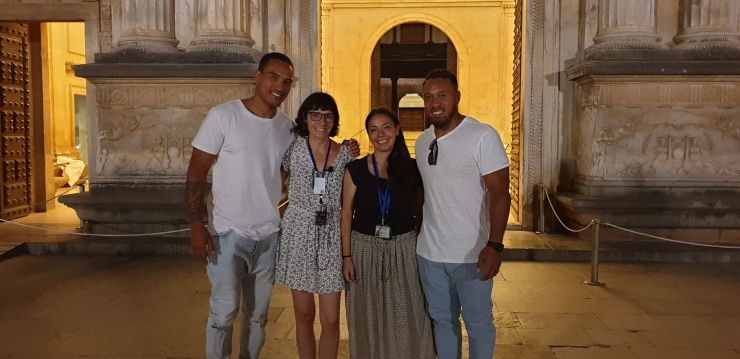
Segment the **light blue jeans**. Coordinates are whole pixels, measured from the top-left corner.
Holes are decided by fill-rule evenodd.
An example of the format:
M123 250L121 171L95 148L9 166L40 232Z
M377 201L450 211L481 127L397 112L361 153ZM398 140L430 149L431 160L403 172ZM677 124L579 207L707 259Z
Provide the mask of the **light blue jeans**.
M480 274L476 270L476 263L444 263L429 261L417 255L418 266L423 289L428 305L429 312L433 322L435 345L439 359L462 359L462 335L460 317L461 312L469 338L469 359L493 359L496 332L493 322L493 303L491 297L493 286L493 280L480 281Z
M212 292L210 300L210 310L206 331L206 354L208 359L227 359L231 356L233 324L236 318L241 304L242 316L240 343L240 358L257 359L264 343L268 309L273 287L276 249L278 233L274 233L266 238L256 241L251 238L245 237L232 230L213 237L216 255L208 260L207 273L212 286Z

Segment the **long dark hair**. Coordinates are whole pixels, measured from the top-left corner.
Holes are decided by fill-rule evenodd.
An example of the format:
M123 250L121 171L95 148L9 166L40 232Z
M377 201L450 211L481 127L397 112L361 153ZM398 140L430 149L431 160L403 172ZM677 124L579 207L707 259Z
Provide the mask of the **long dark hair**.
M393 122L395 126L399 128L399 132L395 139L394 145L388 159L388 171L389 181L392 189L396 189L400 191L413 191L421 186L421 177L415 162L411 157L408 149L398 117L395 112L387 108L381 107L372 110L367 116L365 122L365 129L367 130L370 119L377 115L384 115L390 118Z
M339 114L337 104L332 96L323 92L316 92L311 94L304 100L299 109L295 120L296 124L293 130L295 134L301 137L308 137L309 131L308 133L307 117L309 111L323 110L333 112L335 120L332 125L329 135L331 137L337 136L339 125Z

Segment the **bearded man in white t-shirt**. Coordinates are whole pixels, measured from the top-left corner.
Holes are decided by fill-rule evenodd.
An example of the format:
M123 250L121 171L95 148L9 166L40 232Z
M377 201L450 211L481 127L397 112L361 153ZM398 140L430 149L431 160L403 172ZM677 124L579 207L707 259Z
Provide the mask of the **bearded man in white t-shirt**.
M422 284L434 326L435 345L439 359L461 359L462 344L461 313L469 336L469 359L492 359L494 350L496 332L493 322L493 303L491 297L494 276L498 273L501 263L502 242L509 214L509 163L500 136L493 128L459 112L460 93L455 75L446 70L433 70L422 84L426 118L433 124L416 140L417 164L423 180L425 200L423 211L423 221L417 243L417 257Z

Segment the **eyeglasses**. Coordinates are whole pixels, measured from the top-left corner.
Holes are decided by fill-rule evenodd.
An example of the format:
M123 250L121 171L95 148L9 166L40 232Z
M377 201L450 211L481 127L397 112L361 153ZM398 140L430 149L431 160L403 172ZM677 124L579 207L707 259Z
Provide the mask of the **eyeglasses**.
M313 111L309 111L307 117L311 120L315 122L317 122L323 119L326 123L333 123L335 120L335 115L331 113L324 113Z
M438 150L437 139L435 138L431 143L429 147L430 153L429 151L428 158L428 164L431 165L436 165L437 161L438 154Z

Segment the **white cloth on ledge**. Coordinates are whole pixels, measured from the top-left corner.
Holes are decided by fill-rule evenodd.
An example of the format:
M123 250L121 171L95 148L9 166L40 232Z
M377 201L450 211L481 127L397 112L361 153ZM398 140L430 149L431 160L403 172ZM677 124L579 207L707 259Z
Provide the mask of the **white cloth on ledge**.
M76 160L72 158L62 156L58 156L56 162L57 164L69 178L68 184L71 188L78 180L81 176L85 166L84 162L80 160Z

